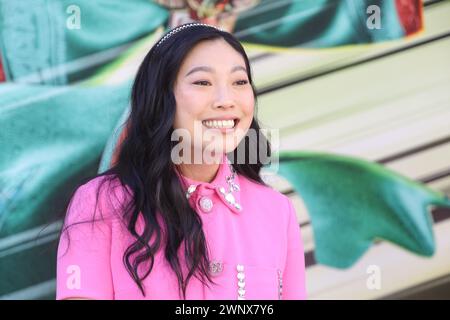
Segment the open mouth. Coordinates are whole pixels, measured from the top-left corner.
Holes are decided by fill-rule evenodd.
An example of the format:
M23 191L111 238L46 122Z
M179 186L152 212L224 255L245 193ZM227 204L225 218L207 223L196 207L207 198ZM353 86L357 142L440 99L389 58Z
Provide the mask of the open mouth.
M237 119L223 120L203 120L202 123L205 127L212 129L234 129L237 125L239 123L239 119L235 118Z

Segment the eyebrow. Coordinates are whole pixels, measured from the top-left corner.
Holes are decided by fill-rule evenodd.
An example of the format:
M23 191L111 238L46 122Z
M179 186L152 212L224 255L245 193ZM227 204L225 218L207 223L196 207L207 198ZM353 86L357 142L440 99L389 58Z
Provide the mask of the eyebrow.
M214 69L210 68L212 67L204 66L197 66L199 67L195 67L188 72L185 76L186 77L193 73L198 71L202 71L214 73ZM230 72L231 73L235 72L239 70L244 70L242 71L247 72L246 68L243 67L238 65L233 67Z

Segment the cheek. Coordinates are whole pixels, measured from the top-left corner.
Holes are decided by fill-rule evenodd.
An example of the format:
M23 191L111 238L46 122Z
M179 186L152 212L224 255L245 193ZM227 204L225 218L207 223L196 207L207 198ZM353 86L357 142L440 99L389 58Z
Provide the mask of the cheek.
M244 120L246 124L246 126L250 126L252 120L254 115L255 103L255 101L253 95L249 96L251 97L247 97L245 101L242 105L242 111L244 116Z
M183 94L182 92L175 95L176 101L176 111L174 123L174 128L182 128L191 129L194 124L194 120L198 119L201 112L201 108L198 102L199 100L193 93L187 94Z

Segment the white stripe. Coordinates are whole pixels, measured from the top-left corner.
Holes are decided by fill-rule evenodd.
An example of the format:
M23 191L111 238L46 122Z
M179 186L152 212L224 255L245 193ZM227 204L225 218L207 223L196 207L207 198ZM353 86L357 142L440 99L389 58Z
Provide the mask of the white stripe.
M130 43L85 56L56 66L41 70L38 72L14 79L14 82L19 83L32 83L44 81L49 80L62 75L73 72L82 70L101 64L110 60L116 57L131 46L132 46L134 42Z
M283 6L290 3L294 2L296 0L287 0L285 1L274 1L268 4L264 5L257 6L251 9L242 10L236 10L237 13L239 13L239 19L246 18L262 13L263 13L275 8Z
M268 28L276 26L282 22L283 21L287 21L309 14L310 11L317 11L317 7L315 7L310 9L292 14L292 15L283 16L283 17L269 22L260 24L234 33L234 36L238 38L244 37L248 35ZM321 8L326 8L331 6L335 3L331 3Z
M0 300L25 300L38 299L53 293L55 293L56 289L56 279L52 279L30 287L1 296L0 295Z
M72 86L66 86L58 87L52 90L45 91L43 94L35 96L30 97L0 108L0 112L4 114L6 112L11 110L25 105L31 103L41 100L44 100L49 98L53 96L56 96L74 88L73 84Z
M1 259L9 255L14 254L18 252L24 251L52 241L58 239L59 233L55 233L49 235L45 237L42 237L33 241L27 242L11 248L4 250L6 251L0 252L0 259Z
M0 252L11 247L19 244L37 239L38 237L40 238L59 231L62 226L62 219L47 226L43 225L16 234L0 239Z

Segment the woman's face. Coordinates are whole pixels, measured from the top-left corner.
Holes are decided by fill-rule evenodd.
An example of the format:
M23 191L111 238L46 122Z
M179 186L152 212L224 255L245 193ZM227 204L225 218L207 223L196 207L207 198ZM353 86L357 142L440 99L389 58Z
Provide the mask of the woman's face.
M254 98L252 89L247 75L245 62L244 58L223 39L201 41L186 56L178 72L174 86L174 93L176 101L176 111L173 129L185 129L190 136L191 158L186 159L194 159L192 152L201 152L201 158L204 162L206 153L215 158L224 153L228 153L234 150L250 128L254 113ZM195 159L200 159L196 154Z

